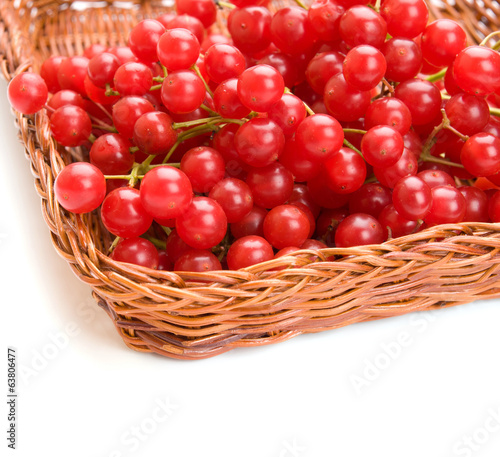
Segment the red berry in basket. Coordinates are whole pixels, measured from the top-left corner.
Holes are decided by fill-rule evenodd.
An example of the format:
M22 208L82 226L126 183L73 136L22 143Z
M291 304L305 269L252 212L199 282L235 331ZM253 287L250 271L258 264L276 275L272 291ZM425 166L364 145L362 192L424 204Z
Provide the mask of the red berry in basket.
M84 100L81 95L76 92L69 90L60 90L53 95L48 102L47 106L51 107L54 111L62 106L69 105L73 105L85 109L86 105Z
M143 114L136 122L134 126L133 140L137 147L143 152L147 154L160 154L168 152L177 139L177 133L172 127L172 118L167 114L163 112L154 111Z
M107 52L108 52L115 55L120 60L121 64L123 64L129 62L137 62L137 59L131 50L128 46L114 46L116 47L112 47L108 48Z
M391 127L398 131L402 135L409 131L411 124L411 114L407 106L402 101L392 97L383 97L372 102L367 109L364 120L364 127L368 130L377 125L386 125Z
M214 92L213 101L214 101L215 111L223 117L228 118L242 118L246 116L250 113L250 110L242 104L237 92L237 88L238 80L235 78L231 78L219 84Z
M418 172L417 176L421 179L428 185L432 188L440 186L446 186L446 185L454 187L455 185L454 179L449 174L444 171L440 170L429 169Z
M227 20L228 28L234 43L244 54L252 55L264 51L269 45L271 41L270 27L272 18L270 11L266 8L261 6L248 6L248 7L233 9L229 15Z
M66 58L62 56L52 56L43 61L40 71L40 75L44 80L50 93L55 93L61 89L58 79L58 70L61 63Z
M153 269L157 269L159 265L159 255L155 246L149 241L142 238L135 237L122 240L117 244L110 256L113 260L137 265Z
M360 91L347 84L343 74L339 73L331 78L327 83L324 90L324 102L329 114L340 121L344 121L348 122L357 120L363 116L369 105L371 100L369 91Z
M253 118L241 126L236 133L234 137L234 145L238 154L240 159L245 163L254 167L263 167L277 160L284 147L285 140L283 132L275 122L267 118Z
M154 106L147 100L141 97L135 96L127 96L119 100L113 107L112 111L113 123L120 134L126 138L132 138L136 121L145 113L154 111Z
M417 158L409 150L405 148L401 157L395 164L387 167L374 167L374 171L375 175L381 184L390 188L394 188L398 181L405 176L412 176L416 174L418 169Z
M185 212L191 203L193 196L193 192L191 183L185 173L178 169L167 165L156 167L147 172L141 183L140 192L140 196L143 208L154 218L165 219L173 219Z
M84 81L87 74L89 59L82 56L75 56L67 58L62 61L58 69L58 81L61 89L67 89L75 91L85 97L86 93L84 85Z
M259 112L267 112L276 103L280 100L284 90L284 80L280 73L274 68L268 65L257 65L247 69L239 76L237 90L241 101L245 106L251 110Z
M349 85L360 91L366 91L375 88L381 81L385 74L387 65L384 55L377 49L372 46L366 45L360 45L350 50L346 56L343 65L343 74L346 81Z
M334 117L324 114L315 114L307 117L301 122L296 131L296 141L299 148L303 151L306 158L312 161L323 161L330 157L343 146L344 134L341 125Z
M258 206L253 206L250 212L239 221L234 223L230 223L230 230L235 239L241 238L245 236L254 235L264 237L263 229L263 225L264 219L268 211Z
M313 178L319 174L322 166L321 162L308 159L302 148L298 144L295 138L291 138L286 141L283 151L279 158L279 162L290 171L297 182L305 182Z
M427 214L429 212L432 201L432 195L431 188L423 180L416 176L407 176L398 181L393 191L392 198L393 203L398 213L408 220L415 220L423 219Z
M87 97L95 103L98 103L104 105L111 105L115 103L115 102L119 100L119 96L113 95L115 96L110 96L106 95L106 90L98 87L92 83L89 76L87 75L84 80L84 84L87 95Z
M94 43L84 49L83 54L83 55L89 59L91 59L97 55L107 51L107 47L102 44L98 43Z
M206 197L194 197L191 203L188 207L176 220L176 229L182 240L192 247L198 249L208 249L220 243L223 239L226 233L227 227L227 220L223 208L213 199Z
M9 84L8 89L8 97L12 107L23 114L33 114L42 109L47 101L48 95L48 88L43 78L37 74L33 73L21 73L13 78Z
M189 68L196 63L200 52L200 44L197 38L191 31L182 28L166 30L159 40L157 47L157 52L160 63L170 70L184 70Z
M422 125L427 123L438 115L441 107L441 95L437 86L430 82L418 79L410 79L398 85L395 91L395 96L406 104L411 114L413 125Z
M205 37L205 28L199 19L195 17L186 14L182 14L177 16L173 16L168 22L164 23L166 29L184 28L190 31L195 35L201 45ZM159 18L156 19L159 20Z
M104 52L91 58L88 65L88 75L94 85L101 88L105 88L107 84L112 85L114 76L117 70L121 65L121 63L117 56L108 52Z
M457 188L448 186L440 186L432 188L432 202L430 210L424 220L428 226L451 223L458 223L462 221L466 213L467 205L464 197L460 191Z
M462 90L473 95L484 96L496 91L500 88L500 54L496 51L484 46L471 46L462 50L457 56L453 64L453 73L455 81Z
M77 106L71 105L66 105L59 108L51 115L50 124L52 134L55 140L64 146L71 147L79 146L85 143L88 139L91 133L92 127L91 121L86 111Z
M347 204L349 198L349 194L340 194L335 192L328 187L326 171L323 168L317 176L307 182L307 186L312 200L318 205L324 208L334 209L342 207Z
M139 190L129 187L121 187L110 192L103 201L101 209L101 216L104 226L114 235L125 238L131 238L139 236L146 232L152 224L153 217L147 213L141 202Z
M422 67L422 54L419 46L413 40L401 38L392 38L382 45L381 50L386 60L387 67L385 75L386 79L390 81L401 82L414 77L418 74Z
M349 211L351 214L358 213L365 213L377 218L382 210L389 204L392 202L392 194L390 189L378 183L366 183L359 189L350 196L349 203Z
M461 133L465 135L472 135L481 132L488 122L490 118L489 107L487 102L482 98L469 94L461 93L452 96L447 102L445 106L446 115L450 121L450 125L456 129Z
M183 271L200 272L222 270L222 267L220 262L216 256L208 250L196 249L191 249L180 257L175 263L173 270L176 271Z
M385 20L376 12L372 9L363 5L357 5L348 9L342 16L339 23L339 30L341 38L345 41L348 46L353 47L365 44L380 48L386 39L387 31L387 26Z
M220 204L226 215L229 224L241 221L253 208L253 199L251 191L249 187L244 181L234 178L227 178L219 181L210 191L209 196Z
M244 56L237 47L226 44L214 44L205 52L205 67L210 80L218 84L230 78L236 78L245 70L246 64Z
M227 261L229 269L236 270L247 267L273 259L274 253L271 244L260 236L250 235L238 239L230 247L227 254Z
M174 263L184 254L193 249L193 248L186 244L180 237L177 232L175 227L171 232L167 239L166 244L166 248L167 254L170 260Z
M394 165L401 157L404 149L404 142L403 138L399 132L393 128L385 125L381 125L370 128L363 137L361 144L361 149L364 159L371 165L377 167L386 167Z
M339 38L339 23L341 17L345 11L345 7L338 2L327 0L315 0L310 6L308 10L308 22L318 38L324 41L331 41Z
M141 21L135 26L132 29L129 35L129 39L128 44L131 50L139 60L146 63L158 61L157 48L158 42L165 31L165 27L159 21L152 19L146 19Z
M293 176L289 170L279 163L275 162L265 167L253 168L248 172L246 182L250 188L254 199L255 204L264 208L272 208L286 202L292 193L293 189Z
M381 244L384 240L384 232L381 224L374 217L367 214L360 213L356 213L348 216L340 222L335 233L335 243L337 247L349 247L376 244Z
M89 154L91 163L99 168L104 174L111 175L127 174L132 168L134 161L134 154L130 152L131 142L119 134L107 133L96 139L91 148Z
M176 0L175 4L176 4L177 13L180 15L185 14L195 17L201 21L205 28L209 27L214 23L216 19L217 11L215 3L211 0Z
M327 178L327 184L334 192L342 194L349 194L359 189L363 184L366 178L366 165L364 160L358 153L351 149L343 147L324 162Z
M462 163L468 172L477 177L484 177L493 175L500 171L500 139L493 135L486 133L479 133L472 136L466 141L461 150L460 159Z
M378 218L379 221L384 231L384 238L387 239L396 238L414 233L418 227L418 222L415 220L409 220L403 217L395 208L393 204L389 204L383 209Z
M279 9L274 15L271 22L271 35L273 43L284 53L295 55L303 53L311 48L315 40L314 31L309 23L307 19L307 11L297 6L290 6Z
M344 57L340 52L333 51L329 52L317 53L309 62L306 69L305 74L307 81L312 89L317 93L323 95L325 86L331 77L342 72L343 68Z
M114 88L122 95L145 95L150 89L153 82L153 77L151 69L139 62L127 62L119 67L114 74Z
M426 61L437 67L441 67L450 65L461 50L465 48L467 40L465 32L457 22L449 19L438 19L427 26L422 35L421 42L422 54Z
M205 146L201 146L188 150L181 159L180 168L182 172L184 172L191 182L194 192L201 193L209 193L213 186L223 179L225 174L225 164L222 155L216 150L210 147Z
M257 64L261 65L268 65L276 69L282 76L286 87L291 87L295 85L299 79L299 70L296 65L296 63L292 56L279 52L276 53L268 54L257 62Z
M281 205L272 209L265 217L263 226L265 238L271 245L277 249L282 249L291 246L301 246L308 237L310 230L309 220L304 212L299 208L293 205Z
M387 32L392 36L397 37L414 38L423 32L428 20L429 14L425 0L383 0L380 13L387 23Z
M202 80L193 72L189 70L171 71L163 81L161 91L161 99L166 108L174 114L182 114L189 113L199 108L204 101L206 94L206 90Z
M103 201L106 194L106 182L103 174L98 168L91 164L84 162L75 162L65 167L57 176L54 185L54 189L55 195L60 205L67 210L77 214L90 212L98 208Z
M488 207L488 198L485 192L477 187L471 186L462 186L457 189L462 193L466 201L466 212L462 222L489 222Z

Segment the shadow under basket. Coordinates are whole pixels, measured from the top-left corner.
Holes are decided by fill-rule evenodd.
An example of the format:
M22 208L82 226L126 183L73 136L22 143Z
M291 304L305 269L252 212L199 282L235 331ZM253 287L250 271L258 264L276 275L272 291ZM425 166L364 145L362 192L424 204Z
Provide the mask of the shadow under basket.
M222 271L196 274L159 271L115 262L106 255L112 240L99 221L97 214L73 215L59 206L54 196L53 185L55 176L82 151L69 151L58 146L51 137L47 113L43 110L32 117L15 113L20 137L25 146L54 246L80 280L89 285L97 302L109 315L125 343L132 349L182 359L198 359L210 357L238 347L257 346L283 341L303 333L321 332L354 323L461 304L500 296L500 224L474 223L438 226L379 245L350 248L333 248L320 251L305 251L238 271ZM171 3L154 1L96 2L53 0L5 0L0 3L0 55L3 75L8 80L20 72L32 69L37 71L44 59L53 54L69 55L80 54L92 43L111 45L125 44L129 30L140 20L172 9ZM461 20L469 35L470 42L478 42L491 31L498 29L499 4L487 1L481 6L476 2L457 1L431 4L431 17L446 16ZM222 16L216 27L224 28Z

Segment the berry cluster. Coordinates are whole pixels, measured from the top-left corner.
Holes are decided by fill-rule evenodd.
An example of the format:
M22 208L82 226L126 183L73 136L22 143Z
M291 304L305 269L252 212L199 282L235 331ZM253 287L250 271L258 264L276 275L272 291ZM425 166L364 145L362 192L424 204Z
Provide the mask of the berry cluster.
M203 271L242 268L299 250L378 244L440 223L500 222L500 127L498 104L500 100L500 55L488 36L481 45L468 45L466 33L458 23L444 18L428 23L429 14L424 0L315 0L308 9L300 1L271 13L264 0L233 0L232 4L207 0L176 0L176 12L141 21L131 31L127 47L89 46L81 56L47 58L39 73L22 73L9 84L9 99L16 110L29 115L46 108L53 137L62 147L80 147L88 161L74 162L64 168L55 181L55 196L62 207L76 214L99 210L102 223L115 238L111 258L152 268L180 271ZM228 9L226 34L218 33L216 24L217 7Z

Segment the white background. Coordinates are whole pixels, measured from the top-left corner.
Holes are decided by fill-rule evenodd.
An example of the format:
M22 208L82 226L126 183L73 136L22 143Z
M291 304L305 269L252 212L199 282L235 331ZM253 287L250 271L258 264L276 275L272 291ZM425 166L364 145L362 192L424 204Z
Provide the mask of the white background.
M79 282L52 246L42 215L30 170L17 134L5 95L6 83L0 80L0 276L2 296L2 382L4 395L1 412L1 456L7 446L7 413L6 409L7 345L17 348L18 368L18 450L7 455L66 457L172 456L207 457L403 457L500 456L500 300L483 301L446 310L409 315L301 337L276 345L235 351L202 361L178 361L132 351L123 344L107 315L92 301L89 288Z

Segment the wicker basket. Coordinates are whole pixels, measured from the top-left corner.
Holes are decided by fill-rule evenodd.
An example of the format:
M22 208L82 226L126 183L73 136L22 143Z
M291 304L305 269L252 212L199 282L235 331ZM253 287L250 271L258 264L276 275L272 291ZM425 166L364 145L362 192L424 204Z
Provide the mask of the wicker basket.
M56 146L50 136L48 116L43 111L33 116L16 115L18 127L42 202L43 214L56 249L79 278L90 286L99 305L108 313L126 344L134 350L183 359L199 359L213 356L237 347L263 345L283 341L303 333L319 332L353 323L465 303L500 296L500 225L483 223L440 226L378 245L344 249L325 249L315 258L298 254L256 265L242 271L227 271L193 274L156 271L114 262L105 255L111 241L95 214L75 215L63 210L54 198L53 179L72 158L69 154ZM129 31L137 21L165 11L165 2L140 0L114 5L110 2L88 3L84 9L79 9L86 3L61 0L1 0L0 5L0 55L3 74L8 81L16 74L38 65L51 54L70 55L80 53L91 43L124 44ZM472 41L481 41L489 31L499 28L500 7L497 2L486 0L480 5L474 1L456 1L431 5L431 13L435 18L444 14L463 20ZM294 266L277 271L277 266ZM328 261L334 254L338 260Z

